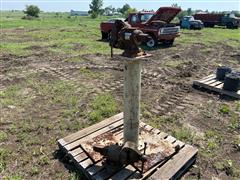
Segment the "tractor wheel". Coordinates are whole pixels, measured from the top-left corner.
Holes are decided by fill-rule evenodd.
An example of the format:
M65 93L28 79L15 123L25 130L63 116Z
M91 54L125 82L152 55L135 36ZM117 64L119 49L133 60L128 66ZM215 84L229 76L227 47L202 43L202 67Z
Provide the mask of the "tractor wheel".
M226 75L226 74L231 73L232 69L228 67L218 67L217 70L216 74L216 78L221 81L223 81Z
M229 73L231 74L226 75L224 82L223 89L225 90L237 92L240 88L240 74L236 73Z

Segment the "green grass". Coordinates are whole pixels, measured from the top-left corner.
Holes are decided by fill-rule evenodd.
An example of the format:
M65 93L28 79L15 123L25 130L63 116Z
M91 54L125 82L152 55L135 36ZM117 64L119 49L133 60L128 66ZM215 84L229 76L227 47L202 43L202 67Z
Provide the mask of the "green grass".
M89 119L94 122L96 122L103 119L104 118L109 117L115 114L116 114L117 110L117 104L113 96L109 94L102 94L104 95L99 95L91 102L91 106L90 104L92 110L89 115Z
M240 121L238 115L234 113L232 113L231 116L230 120L229 127L234 130L238 130L239 129L240 131Z
M230 107L227 105L222 105L220 108L219 112L223 114L229 114L230 111Z
M12 30L14 35L15 35L22 40L26 39L23 43L19 43L19 39L14 39L15 36L10 35L4 36L4 37L1 43L0 50L17 55L29 55L35 52L27 48L36 45L44 47L51 53L56 53L77 55L98 53L103 54L110 54L109 43L100 41L101 35L99 26L102 21L109 19L109 17L101 16L95 19L88 17L69 17L68 13L50 13L40 13L40 18L32 20L26 20L20 19L25 15L21 12L2 12L2 17L0 21L2 30ZM240 47L240 29L231 30L217 27L215 28L205 28L200 31L182 30L181 37L176 39L176 44L183 44L187 45L195 43L200 43L204 44L208 47L220 43L236 47ZM82 44L82 48L78 49L74 49L74 44L76 43ZM122 52L119 50L115 50L115 52ZM54 45L54 47L50 46Z
M4 177L4 179L2 180L23 180L23 178L19 175L11 175L13 176L8 176Z
M12 42L10 43L6 42L2 42L0 45L0 49L3 51L7 51L12 54L19 55L30 55L31 53L31 51L27 50L27 47L31 46L30 45L30 43L20 43L14 42L16 43Z
M88 69L84 68L80 68L80 73L85 75L85 76L96 79L97 78L102 78L102 77L101 73L93 71L93 70Z
M237 102L236 103L236 111L240 112L240 101L239 101Z
M168 60L170 61L166 61L165 66L172 67L170 68L175 68L180 65L184 63L184 61L179 61L181 60L176 61L172 60Z
M177 139L187 142L192 142L194 138L195 134L189 129L184 127L176 129L173 130L173 136Z
M213 167L216 169L220 171L225 171L227 175L229 175L235 177L239 177L240 175L240 170L238 169L237 168L233 161L228 159L229 160L226 160L214 162Z
M57 80L49 83L43 82L37 82L32 79L29 79L28 82L28 87L32 88L34 90L39 94L43 95L50 100L51 103L61 103L66 105L67 106L72 107L76 106L78 99L77 95L75 94L75 90L76 90L74 86L68 82L60 80Z
M19 29L23 31L17 33L20 35L31 39L23 43L19 44L18 42L8 42L10 37L4 38L1 44L0 49L18 55L23 55L26 50L26 54L30 54L32 52L25 48L35 45L45 46L50 45L57 45L56 48L47 47L50 52L70 54L76 55L81 54L95 53L110 54L110 49L108 43L100 41L101 35L99 28L100 22L108 19L110 17L105 17L103 16L96 19L93 19L89 17L69 17L66 13L61 15L61 17L56 17L56 13L41 13L39 19L29 20L24 20L20 18L24 15L19 12L15 13L3 12L2 17L0 21L2 29L6 29L10 30ZM74 50L73 45L75 43L79 43L83 45L83 48ZM27 31L32 30L34 31Z
M7 149L1 148L0 149L0 174L5 170L6 166L6 160L8 156L9 158L10 153Z
M40 172L39 168L35 166L36 167L32 167L30 171L30 174L33 176L39 174Z
M207 151L212 151L217 149L217 147L218 149L222 141L222 138L219 133L218 133L214 131L209 130L205 132L205 136L206 146Z
M7 133L3 132L5 131L0 131L0 143L6 141L8 138Z
M14 105L18 104L19 101L21 97L20 98L20 93L21 87L18 85L11 85L13 86L9 86L6 90L0 91L0 96L1 100L0 101L3 106Z
M235 47L239 47L240 45L240 29L228 29L220 27L217 27L213 28L205 28L200 31L196 31L183 29L180 38L178 38L177 37L176 42L183 44L187 44L198 43L204 44L208 46L212 46L213 44L217 44L219 43Z

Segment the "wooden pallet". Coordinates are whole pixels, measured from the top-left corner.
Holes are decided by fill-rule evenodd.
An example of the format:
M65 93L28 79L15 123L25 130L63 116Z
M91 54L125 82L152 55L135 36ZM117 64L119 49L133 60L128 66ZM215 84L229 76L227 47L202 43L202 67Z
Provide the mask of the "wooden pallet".
M139 149L143 151L143 141L148 143L146 151L146 155L153 157L153 158L146 162L144 172L142 176L137 168L139 164L133 164L136 166L128 165L111 173L102 165L103 159L100 154L93 152L92 147L94 143L106 144L121 143L123 138L123 113L120 113L103 121L58 140L59 148L69 156L76 166L78 170L84 173L88 179L98 180L109 179L119 180L126 179L147 179L147 178L159 180L160 179L175 179L179 177L194 163L196 156L198 150L192 146L185 144L171 136L142 122L140 124ZM181 149L171 158L165 158L174 152L174 147L179 145ZM161 160L159 159L160 155L164 155Z
M193 83L194 86L207 89L218 93L222 95L226 95L234 98L240 99L240 90L237 92L230 91L224 90L223 89L223 81L221 81L217 80L215 75L213 74L212 74L208 76L203 78L203 79L195 81Z

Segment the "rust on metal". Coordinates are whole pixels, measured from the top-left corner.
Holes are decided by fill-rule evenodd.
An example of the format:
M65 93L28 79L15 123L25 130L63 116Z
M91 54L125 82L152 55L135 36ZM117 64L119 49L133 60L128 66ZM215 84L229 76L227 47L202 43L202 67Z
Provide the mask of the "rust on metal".
M156 165L159 164L164 161L175 153L175 147L165 139L161 139L155 135L150 131L144 127L141 127L140 130L139 143L141 148L139 148L143 153L144 149L144 143L147 143L146 151L145 152L146 160L142 168L142 161L137 161L133 163L134 167L136 167L140 171L143 167L143 172L147 171ZM96 146L106 147L121 142L123 142L119 140L122 139L123 134L122 129L122 127L118 127L120 128L115 128L113 131L109 131L105 133L99 135L95 137L94 138L82 143L81 146L95 162L103 159L105 157L99 153L93 150L93 147Z

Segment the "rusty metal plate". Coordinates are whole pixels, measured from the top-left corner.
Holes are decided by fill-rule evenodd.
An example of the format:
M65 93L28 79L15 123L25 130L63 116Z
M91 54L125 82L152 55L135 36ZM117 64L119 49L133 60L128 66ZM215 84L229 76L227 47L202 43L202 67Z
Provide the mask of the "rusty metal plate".
M88 153L94 161L98 161L98 160L102 159L102 155L99 154L101 153L96 152L93 150L93 146L95 145L110 146L108 145L119 143L121 141L122 135L123 134L122 131L123 127L120 127L108 132L101 134L97 136L92 139L85 142L81 143L82 148Z
M147 160L144 164L144 172L148 171L150 169L163 161L169 156L170 156L175 152L175 148L174 147L171 143L166 140L161 138L157 135L148 130L143 127L141 129L140 127L139 144L139 150L143 151L144 143L145 142L147 142L147 146L146 151ZM123 143L123 127L119 128L117 128L112 131L107 132L97 136L92 139L82 143L81 145L82 147L94 161L98 161L102 159L104 157L98 153L93 150L93 146L96 145L109 146L109 145L118 143L121 144ZM141 169L142 163L140 160L139 162L135 163L134 166L140 169Z

